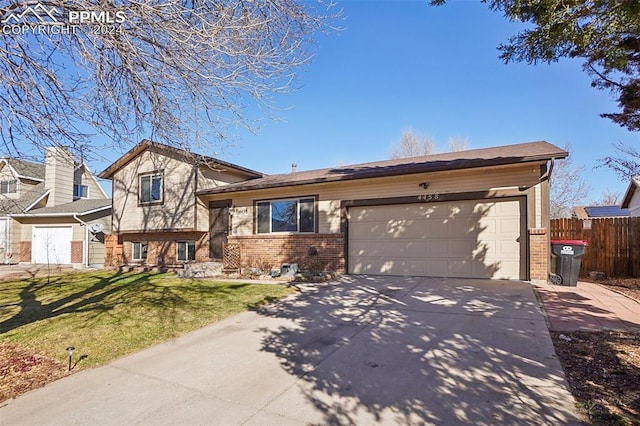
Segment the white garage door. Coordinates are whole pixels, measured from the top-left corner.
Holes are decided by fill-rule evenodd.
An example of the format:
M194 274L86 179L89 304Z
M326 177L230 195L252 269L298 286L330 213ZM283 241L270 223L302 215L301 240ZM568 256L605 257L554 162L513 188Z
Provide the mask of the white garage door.
M349 272L356 274L375 274L453 277L526 279L524 269L524 223L521 217L522 199L510 199L502 201L471 200L465 201L361 207L349 208L348 247Z
M32 253L32 263L53 264L71 264L71 258L72 227L47 227L33 226Z

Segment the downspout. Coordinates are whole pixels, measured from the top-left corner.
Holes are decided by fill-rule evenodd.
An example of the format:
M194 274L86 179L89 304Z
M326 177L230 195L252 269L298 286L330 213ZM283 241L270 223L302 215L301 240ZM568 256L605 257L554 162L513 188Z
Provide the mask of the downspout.
M83 249L83 266L88 267L89 267L89 228L88 224L80 219L79 218L75 212L72 217L83 226L84 226L85 230L85 235Z
M544 175L540 177L539 182L543 182L550 179L554 166L555 160L556 159L552 157L550 160L549 168L547 170Z

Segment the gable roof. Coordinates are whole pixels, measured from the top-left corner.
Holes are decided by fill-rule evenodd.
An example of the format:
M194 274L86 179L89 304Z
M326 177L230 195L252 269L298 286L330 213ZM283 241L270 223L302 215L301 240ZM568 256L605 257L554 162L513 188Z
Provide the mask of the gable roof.
M28 217L39 216L41 217L60 216L85 215L99 211L106 210L111 208L111 199L83 199L59 205L30 210L29 212L23 213L12 214L11 217Z
M591 218L619 217L625 217L629 216L629 212L627 208L622 208L616 205L610 206L588 206L584 207L588 217Z
M98 177L106 179L111 179L116 171L122 168L136 157L149 148L154 148L172 153L172 154L189 158L193 160L198 164L208 165L212 167L221 166L234 169L239 172L246 175L250 178L256 178L264 176L263 173L253 170L231 163L212 157L203 155L145 139L139 143L99 174Z
M329 182L401 175L473 168L491 166L504 165L564 158L568 156L567 152L545 141L534 142L423 156L373 162L339 167L265 176L261 178L226 185L219 187L199 190L196 194L201 195L234 192Z
M5 157L0 160L9 166L16 178L23 178L38 181L44 181L45 177L45 165L31 162L14 158Z
M632 198L636 191L640 185L640 176L634 176L631 180L628 188L623 198L621 205L622 208L628 208Z
M22 193L18 199L11 199L0 195L0 215L4 215L21 213L27 210L45 195L49 192L46 190L44 182L40 182L28 190Z

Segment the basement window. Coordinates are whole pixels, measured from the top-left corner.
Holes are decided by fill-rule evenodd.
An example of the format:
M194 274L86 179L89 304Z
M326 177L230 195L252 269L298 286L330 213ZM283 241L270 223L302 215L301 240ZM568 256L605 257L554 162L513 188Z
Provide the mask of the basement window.
M132 259L135 260L146 260L147 258L148 247L148 243L144 242L133 242L132 245Z
M177 261L195 261L195 241L177 241Z

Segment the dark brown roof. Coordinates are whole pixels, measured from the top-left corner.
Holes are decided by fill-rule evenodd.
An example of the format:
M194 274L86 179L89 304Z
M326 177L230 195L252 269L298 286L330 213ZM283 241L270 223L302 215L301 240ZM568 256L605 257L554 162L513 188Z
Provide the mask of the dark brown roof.
M374 162L361 164L283 174L265 176L261 178L198 191L196 195L202 195L244 191L338 181L391 176L472 168L548 160L552 158L558 159L567 157L569 153L545 141L534 142L471 150Z
M198 164L207 165L213 168L218 167L231 168L246 175L250 178L256 178L264 176L261 172L256 171L212 157L203 155L145 139L135 146L97 176L105 179L111 179L116 171L123 167L140 154L149 148L155 148L169 152L180 157L185 157L188 161L192 161Z

